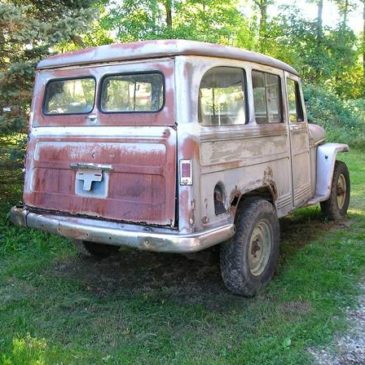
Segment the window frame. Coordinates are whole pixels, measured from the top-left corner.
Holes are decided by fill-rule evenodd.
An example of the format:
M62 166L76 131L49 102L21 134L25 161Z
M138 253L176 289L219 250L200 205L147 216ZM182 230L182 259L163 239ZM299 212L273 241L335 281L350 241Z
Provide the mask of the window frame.
M42 114L48 117L74 115L87 115L91 113L94 109L96 104L97 92L97 81L95 77L91 75L87 75L85 76L66 77L62 78L52 78L48 80L47 81L44 89L42 107ZM67 113L46 113L45 109L46 105L47 95L47 89L50 83L55 82L66 81L77 80L81 80L84 79L92 79L94 82L94 95L92 107L89 112Z
M105 114L153 114L161 112L164 109L166 100L166 84L164 75L161 71L157 70L150 70L152 71L129 72L120 72L116 73L106 74L100 79L99 84L97 100L97 106L100 113ZM158 74L162 76L162 91L163 95L161 107L155 111L148 110L150 111L104 111L101 106L101 102L103 89L103 85L105 81L105 79L110 77L117 76L145 75L149 74Z
M216 65L211 67L205 71L200 80L198 91L198 124L202 127L215 127L213 128L221 127L225 128L228 127L241 126L249 124L249 109L248 94L247 75L247 71L244 67L227 65ZM201 120L201 108L200 95L201 85L203 80L207 73L217 68L227 68L240 70L242 74L241 80L243 83L242 91L244 100L243 101L245 119L244 123L220 125L216 124L203 124Z
M252 96L253 108L252 115L256 124L259 125L263 125L280 124L285 123L285 110L284 105L283 88L282 81L283 83L283 78L280 74L256 68L252 68L251 73ZM268 108L267 95L266 91L267 89L266 82L266 75L265 78L265 95L266 111L266 115L267 121L262 123L258 123L256 120L256 115L255 100L254 93L253 78L253 74L254 72L263 73L261 74L266 74L278 77L279 83L278 81L279 89L279 109L280 117L281 115L280 121L270 122L268 120Z

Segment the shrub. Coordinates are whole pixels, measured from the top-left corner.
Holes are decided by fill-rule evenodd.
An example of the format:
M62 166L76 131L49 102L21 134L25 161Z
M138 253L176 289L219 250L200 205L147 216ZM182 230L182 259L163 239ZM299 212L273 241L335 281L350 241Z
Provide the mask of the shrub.
M327 137L328 141L348 143L351 147L365 148L365 100L361 99L354 101L343 101L338 96L323 88L309 84L304 91L309 122L318 124L322 126L326 129Z

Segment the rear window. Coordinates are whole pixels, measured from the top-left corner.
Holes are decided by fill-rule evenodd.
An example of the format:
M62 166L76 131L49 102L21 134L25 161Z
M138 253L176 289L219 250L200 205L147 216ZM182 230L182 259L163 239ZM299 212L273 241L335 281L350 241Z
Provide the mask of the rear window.
M72 79L52 80L47 84L46 89L44 105L43 109L45 114L53 115L62 114L85 114L91 112L94 106L95 92L95 80L92 78L80 78L76 79Z
M103 112L156 112L162 109L164 98L164 81L162 73L154 72L156 73L122 74L108 76L104 78L102 82L100 106Z

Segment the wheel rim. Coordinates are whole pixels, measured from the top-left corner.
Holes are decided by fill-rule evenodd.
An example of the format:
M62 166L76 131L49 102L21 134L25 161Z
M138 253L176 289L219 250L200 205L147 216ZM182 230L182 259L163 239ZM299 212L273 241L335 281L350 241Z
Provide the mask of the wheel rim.
M346 198L347 188L346 180L344 175L342 174L340 174L337 183L337 204L339 209L341 209L344 207Z
M248 260L249 264L249 268L252 275L257 276L261 275L265 269L269 260L272 243L272 232L269 225L266 220L260 220L256 225L252 233L249 245Z

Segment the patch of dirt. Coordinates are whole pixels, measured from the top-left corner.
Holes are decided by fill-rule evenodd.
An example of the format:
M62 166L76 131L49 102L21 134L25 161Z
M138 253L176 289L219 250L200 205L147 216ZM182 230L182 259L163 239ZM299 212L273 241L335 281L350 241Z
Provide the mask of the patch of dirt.
M284 313L298 315L296 314L304 315L309 313L312 309L312 308L311 304L305 301L292 301L283 304L281 309Z
M178 303L185 304L199 303L214 311L227 310L227 302L231 307L236 304L241 305L246 302L240 297L234 296L226 290L222 281L219 268L218 255L214 250L207 250L195 255L186 256L175 254L168 254L122 249L118 254L102 260L80 254L65 261L59 262L51 269L51 275L54 275L77 281L86 290L99 297L114 295L125 297L140 295L147 297L162 299L167 298Z
M291 216L285 217L280 219L281 233L281 238L286 242L294 242L299 247L304 246L310 242L317 239L326 232L334 230L348 229L352 226L352 221L348 219L336 222L332 221L326 221L319 210L311 213L313 215L304 217L300 216L299 218Z
M365 365L365 283L363 283L361 287L363 293L360 299L357 307L353 310L349 310L347 315L351 328L345 334L336 337L334 343L330 347L319 349L310 349L310 352L318 365Z

